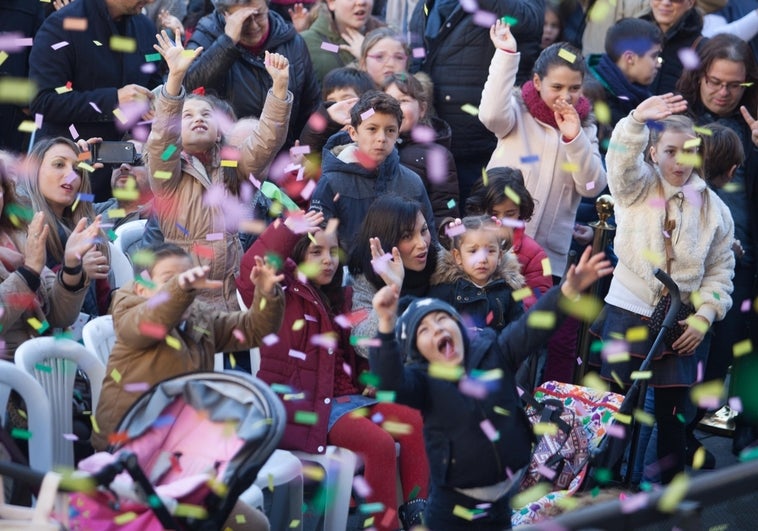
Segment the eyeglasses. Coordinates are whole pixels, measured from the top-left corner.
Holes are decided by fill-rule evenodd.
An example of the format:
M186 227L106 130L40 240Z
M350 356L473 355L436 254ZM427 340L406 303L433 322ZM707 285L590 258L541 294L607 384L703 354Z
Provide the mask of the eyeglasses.
M704 79L705 85L714 90L720 90L724 87L729 93L745 88L746 84L745 82L725 82L713 77L705 75L703 79Z
M407 61L408 56L405 54L395 53L397 54L387 54L381 53L379 54L368 54L367 57L372 59L382 64L386 64L391 60L395 62L404 63Z

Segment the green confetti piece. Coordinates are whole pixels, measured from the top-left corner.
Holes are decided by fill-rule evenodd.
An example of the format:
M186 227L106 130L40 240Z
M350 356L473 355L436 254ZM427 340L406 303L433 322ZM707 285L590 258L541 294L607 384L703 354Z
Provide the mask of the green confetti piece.
M739 454L738 459L741 462L745 462L753 460L758 459L758 447L754 447L752 448L746 448Z
M318 421L318 414L314 412L306 411L296 411L294 417L294 421L298 424L311 425L315 425Z
M604 468L598 468L595 472L594 476L598 483L602 485L606 484L612 480L612 474L611 470Z
M380 379L379 376L370 372L363 372L359 377L359 382L365 386L379 387L380 383Z
M384 510L384 505L378 501L373 503L367 503L359 505L359 512L366 514L379 513Z
M32 436L31 432L25 429L17 428L13 428L11 431L11 437L17 439L30 440Z
M36 364L35 365L35 370L42 372L48 373L52 373L52 368L49 366L44 364L38 363Z
M162 503L159 497L155 494L151 494L148 498L148 505L152 508L156 508L160 507Z
M501 21L505 24L506 24L510 26L514 26L518 24L518 20L516 18L509 16L506 15L501 18Z
M380 402L394 402L396 395L395 391L376 391L376 399Z
M146 54L145 57L145 61L148 62L156 62L161 60L161 56L160 53L154 53L152 54Z
M145 279L141 276L139 275L135 277L135 282L144 286L148 288L149 289L155 289L156 287L155 283L151 281Z
M4 205L4 211L8 216L13 215L29 223L33 218L34 212L30 207L26 207L15 203L10 203Z
M177 150L177 146L172 144L167 147L163 153L162 152L161 158L163 161L167 161Z
M418 497L419 491L420 493L421 488L419 485L415 485L409 494L408 501L412 500Z
M452 209L456 206L456 202L454 199L450 199L447 203L447 205L448 209Z
M682 424L686 424L686 420L683 414L679 413L677 413L676 416L677 420L679 420Z

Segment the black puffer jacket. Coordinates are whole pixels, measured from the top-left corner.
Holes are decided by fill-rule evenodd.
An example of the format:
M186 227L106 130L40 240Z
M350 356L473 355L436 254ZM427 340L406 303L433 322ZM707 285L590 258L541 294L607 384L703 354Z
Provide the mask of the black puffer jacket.
M204 50L191 66L184 81L185 86L189 92L200 86L212 89L231 104L238 117L260 116L268 91L272 86L272 79L265 69L263 52L256 56L239 44L235 45L225 33L223 15L217 10L200 20L187 46L189 50L202 46ZM290 24L286 23L277 13L269 11L269 35L263 48L267 51L281 54L289 60L289 89L294 98L285 148L292 145L320 101L320 90L305 43Z
M462 110L462 106L468 104L478 107L483 86L487 78L490 61L495 51L489 36L489 29L475 24L473 15L466 12L458 2L435 37L425 38L427 19L424 13L425 2L419 0L411 21L412 49L424 48L425 58L413 62L412 71L422 70L430 75L434 83L434 106L440 118L449 123L453 133L451 151L456 158L489 156L495 148L496 139L481 123L476 116ZM526 80L538 55L544 21L544 0L479 0L479 9L495 13L498 17L509 16L519 20L512 30L521 54L520 70L516 82L520 84Z
M694 6L675 24L664 33L661 57L663 62L655 78L649 88L650 92L654 95L659 95L675 91L676 84L684 68L679 56L680 49L690 48L694 51L700 50L707 40L701 33L703 26L703 18ZM652 12L639 17L657 25Z

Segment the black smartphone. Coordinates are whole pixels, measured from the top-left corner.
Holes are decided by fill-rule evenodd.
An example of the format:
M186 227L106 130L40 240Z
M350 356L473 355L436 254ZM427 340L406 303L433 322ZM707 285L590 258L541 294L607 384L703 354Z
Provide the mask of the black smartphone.
M92 144L90 148L92 152L94 162L106 164L116 164L125 163L132 164L136 162L138 158L134 144L130 142L108 141L104 141L100 143Z

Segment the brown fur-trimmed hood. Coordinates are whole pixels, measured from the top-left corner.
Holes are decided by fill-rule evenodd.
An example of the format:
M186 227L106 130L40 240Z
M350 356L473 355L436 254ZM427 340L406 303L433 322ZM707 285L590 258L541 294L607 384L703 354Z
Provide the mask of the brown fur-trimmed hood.
M521 272L520 264L515 254L510 249L502 253L500 261L491 281L494 280L503 279L512 290L516 290L526 286L525 279ZM438 256L437 267L430 280L430 285L453 283L459 280L467 278L461 267L456 264L451 251L444 249L440 249Z

